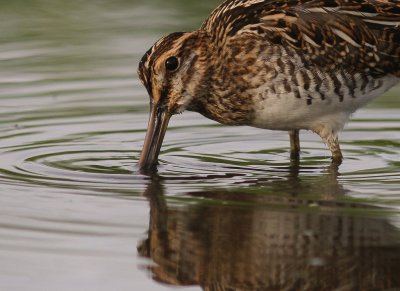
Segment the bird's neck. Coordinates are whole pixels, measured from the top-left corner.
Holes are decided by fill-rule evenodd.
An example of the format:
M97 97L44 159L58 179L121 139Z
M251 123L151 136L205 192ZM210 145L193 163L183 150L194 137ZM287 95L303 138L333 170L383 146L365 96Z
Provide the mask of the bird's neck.
M207 36L203 43L207 49L203 51L201 64L202 76L201 81L198 83L194 97L187 110L198 112L206 117L226 125L247 125L251 123L253 109L252 96L245 96L246 92L242 90L238 81L243 81L239 76L244 73L244 68L242 64L237 62L235 58L235 52L227 50L227 47L223 47L213 42L211 38ZM229 51L229 54L225 53Z

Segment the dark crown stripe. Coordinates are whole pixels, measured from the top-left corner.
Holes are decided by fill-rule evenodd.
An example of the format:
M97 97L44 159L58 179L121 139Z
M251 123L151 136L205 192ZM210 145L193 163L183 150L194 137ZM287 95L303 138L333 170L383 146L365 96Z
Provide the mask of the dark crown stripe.
M138 70L139 78L141 79L149 94L151 97L152 84L151 79L152 81L152 73L153 75L152 69L154 64L157 59L167 51L170 50L173 45L173 43L183 35L186 33L184 32L176 32L162 38L147 51L140 61Z

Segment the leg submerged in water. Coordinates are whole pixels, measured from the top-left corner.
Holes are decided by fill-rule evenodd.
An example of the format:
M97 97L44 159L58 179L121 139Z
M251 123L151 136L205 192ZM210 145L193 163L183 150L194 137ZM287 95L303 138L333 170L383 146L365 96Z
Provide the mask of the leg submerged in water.
M290 158L293 160L298 160L300 156L300 145L299 134L299 130L291 130L289 131L290 141Z

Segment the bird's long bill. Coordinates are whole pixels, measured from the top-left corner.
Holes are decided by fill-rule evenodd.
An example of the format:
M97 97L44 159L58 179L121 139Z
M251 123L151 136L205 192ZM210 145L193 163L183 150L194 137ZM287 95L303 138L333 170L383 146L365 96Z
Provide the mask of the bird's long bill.
M152 105L150 114L149 118L147 131L143 147L138 165L139 169L143 169L155 167L157 164L159 154L165 134L171 115L167 110L162 110L156 107L159 106Z

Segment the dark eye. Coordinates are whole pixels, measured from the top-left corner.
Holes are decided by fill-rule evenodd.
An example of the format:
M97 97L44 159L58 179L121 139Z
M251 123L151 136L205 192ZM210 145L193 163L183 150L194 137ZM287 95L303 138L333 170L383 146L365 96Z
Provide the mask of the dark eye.
M178 58L177 58L173 56L171 57L170 57L166 60L165 65L167 70L170 71L174 71L178 68L179 64L179 62Z

